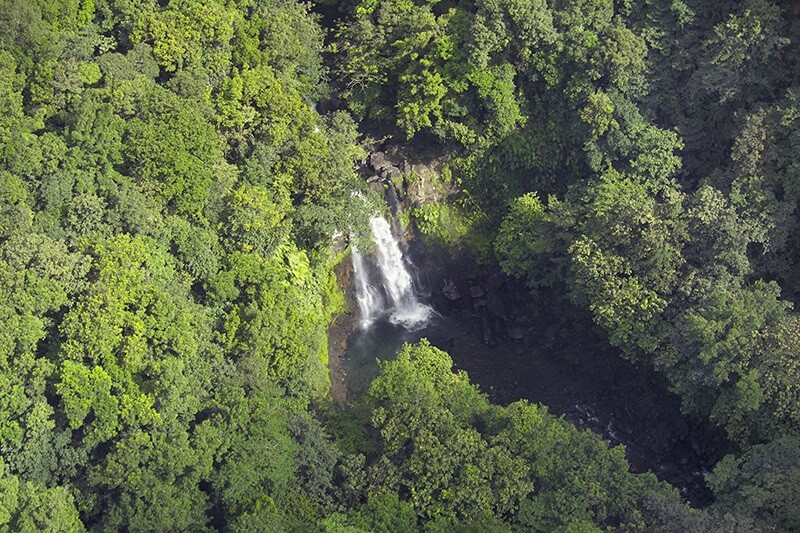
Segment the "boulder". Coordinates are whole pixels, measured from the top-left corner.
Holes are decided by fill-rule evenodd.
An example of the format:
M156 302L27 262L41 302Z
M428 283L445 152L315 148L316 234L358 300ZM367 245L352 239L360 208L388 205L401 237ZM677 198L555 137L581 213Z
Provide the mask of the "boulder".
M511 326L506 329L506 334L512 341L520 342L524 341L524 331L522 327L516 326Z
M474 286L469 287L469 290L471 298L475 299L482 298L486 295L486 293L482 286L478 285L474 285Z
M391 162L389 162L387 158L385 153L381 152L375 152L369 155L369 163L372 168L377 172L378 172L387 166L391 166Z
M393 165L387 165L377 169L383 178L391 181L398 179L402 177L402 173L400 169Z
M461 295L454 283L450 280L447 280L442 290L442 292L449 301L455 301L461 298Z

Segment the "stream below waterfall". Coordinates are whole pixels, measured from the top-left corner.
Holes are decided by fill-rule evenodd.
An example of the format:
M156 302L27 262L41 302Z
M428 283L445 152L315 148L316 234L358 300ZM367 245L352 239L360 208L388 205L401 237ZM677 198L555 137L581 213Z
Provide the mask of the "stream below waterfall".
M542 404L575 425L598 432L612 444L624 444L634 472L651 471L678 488L695 505L704 506L712 500L704 481L704 475L725 451L726 446L704 428L694 428L680 415L678 398L668 392L662 378L650 370L629 363L617 355L598 334L576 325L562 325L554 329L552 323L528 323L507 325L493 333L487 310L501 289L491 289L492 282L462 281L463 262L458 258L428 258L424 252L415 254L420 270L410 260L407 242L398 242L387 219L376 217L370 223L375 248L368 254L355 250L339 279L347 288L352 313L339 318L330 330L331 378L335 400L343 402L361 395L379 371L376 359L393 359L403 344L424 338L450 354L457 369L463 369L493 402L507 404L520 399ZM434 261L439 263L439 273L432 273ZM420 280L419 271L429 274Z

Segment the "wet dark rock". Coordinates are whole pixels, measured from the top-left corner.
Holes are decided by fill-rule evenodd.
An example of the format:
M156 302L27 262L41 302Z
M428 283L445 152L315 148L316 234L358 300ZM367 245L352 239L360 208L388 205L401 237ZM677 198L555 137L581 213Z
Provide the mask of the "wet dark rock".
M462 307L460 310L460 317L464 319L474 318L476 315L474 309L473 309L469 307Z
M499 323L504 324L509 321L508 313L504 302L498 292L494 290L490 290L487 294L487 307L492 315Z
M483 298L486 294L486 293L482 286L479 285L469 286L470 297L474 299Z
M399 202L401 203L405 201L405 194L404 194L402 185L398 187L395 181L389 181L389 186L393 188L394 189L397 196Z
M401 201L399 197L398 192L391 181L387 181L389 182L384 182L384 196L387 203L393 216L397 214L401 210L400 203ZM392 223L394 223L397 221L393 218Z
M380 169L379 170L380 175L384 178L388 180L394 180L402 177L402 171L397 167L392 165L388 165Z
M490 290L499 290L506 282L506 276L502 272L496 271L487 279L485 283L486 287Z
M688 424L683 418L679 417L675 417L672 424L675 431L678 436L682 439L686 438L689 434L690 429Z
M406 166L405 161L400 158L390 156L384 152L374 152L369 157L369 165L376 173L381 175L383 178L393 180L402 177L403 173L401 168Z
M495 346L497 342L491 326L491 321L488 313L485 307L477 307L478 315L480 322L482 335L484 343L488 346Z
M450 280L448 280L445 285L442 289L442 292L449 301L455 301L461 298L461 295L454 283Z
M545 332L545 339L549 342L553 341L561 329L562 328L561 324L557 323L551 323L546 327Z
M405 165L403 160L395 160L383 152L378 151L370 154L368 162L369 168L381 179L392 181L399 180L404 175L400 167Z
M524 331L522 327L516 326L513 326L506 328L506 334L508 338L515 341L520 342L524 340Z
M391 165L391 162L389 162L384 152L375 152L369 155L369 163L373 170L378 171L382 170L385 167Z
M445 351L451 352L455 345L455 338L451 335L445 342Z

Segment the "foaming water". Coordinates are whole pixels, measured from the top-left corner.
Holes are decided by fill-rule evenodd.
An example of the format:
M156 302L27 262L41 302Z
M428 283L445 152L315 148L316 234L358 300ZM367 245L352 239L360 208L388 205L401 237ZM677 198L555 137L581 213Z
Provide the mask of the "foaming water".
M413 280L406 267L403 255L396 240L393 236L389 222L384 217L373 217L370 221L370 226L377 251L376 255L378 271L382 280L382 287L387 297L389 305L388 309L390 322L401 326L409 331L416 331L424 328L433 314L432 308L420 301L414 289Z
M368 329L377 321L385 318L391 323L400 326L411 333L425 328L431 318L435 314L432 308L421 301L415 289L414 281L408 269L409 262L404 256L392 232L389 222L384 217L374 217L369 221L375 247L374 264L353 245L351 251L351 256L356 294L360 313L360 325L362 329Z
M354 245L351 251L351 259L353 267L356 293L356 297L361 315L360 324L363 329L369 328L385 311L386 305L380 290L374 285L370 283L369 269L364 257Z

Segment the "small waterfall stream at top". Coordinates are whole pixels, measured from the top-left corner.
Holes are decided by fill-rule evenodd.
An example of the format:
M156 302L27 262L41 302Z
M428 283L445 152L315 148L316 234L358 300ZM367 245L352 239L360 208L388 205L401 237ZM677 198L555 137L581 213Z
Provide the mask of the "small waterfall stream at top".
M433 309L420 301L416 293L411 275L407 269L402 252L392 232L389 222L383 217L373 217L370 221L372 236L376 246L376 265L380 280L377 284L373 281L367 262L362 254L354 248L351 255L355 279L356 295L360 307L362 328L367 328L380 317L388 313L390 323L401 326L408 331L417 331L427 326L429 319L433 313Z

